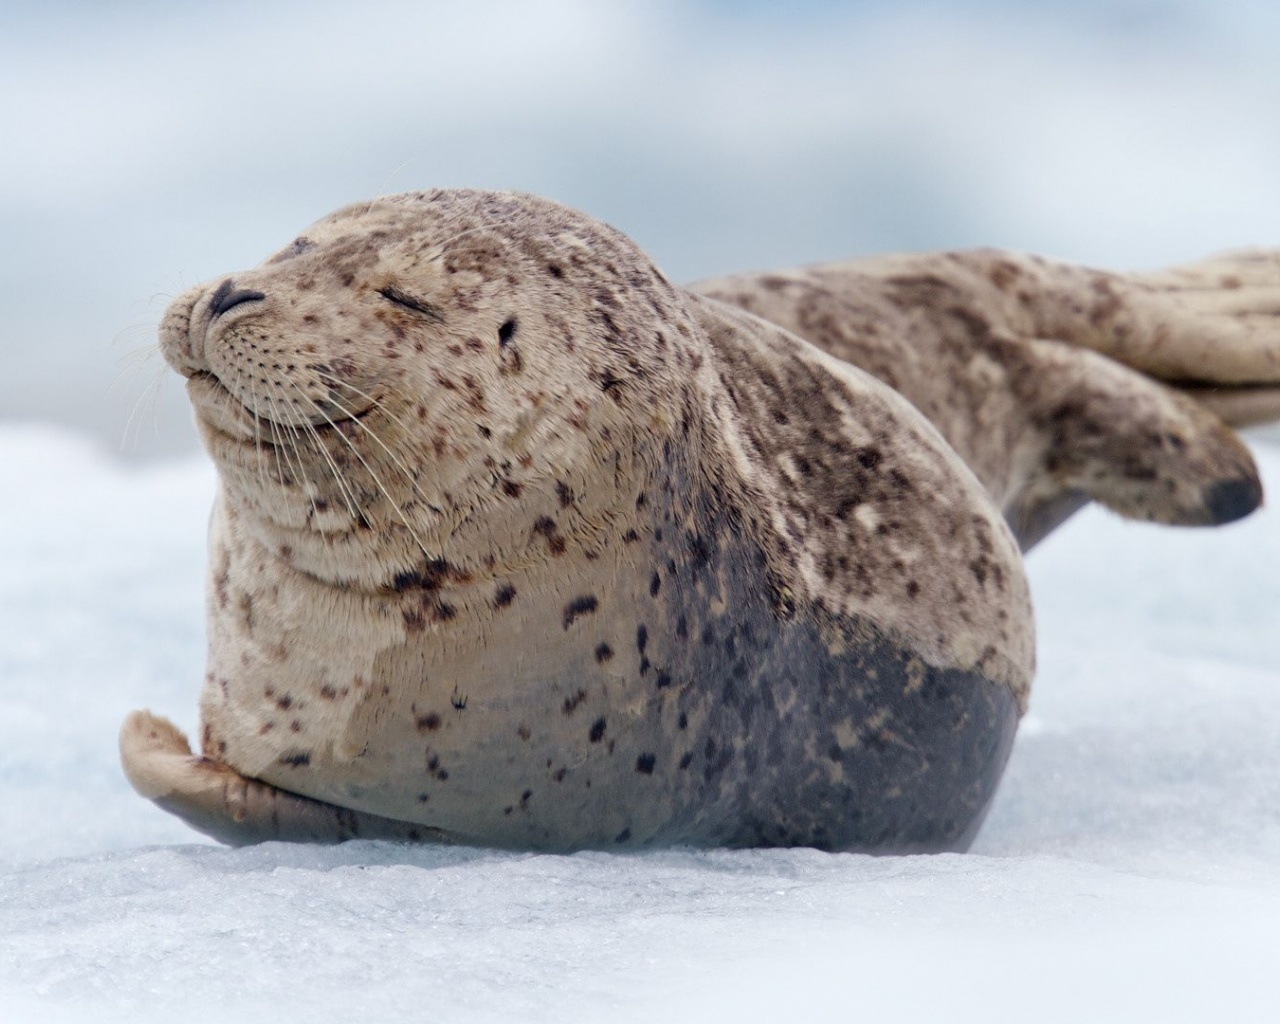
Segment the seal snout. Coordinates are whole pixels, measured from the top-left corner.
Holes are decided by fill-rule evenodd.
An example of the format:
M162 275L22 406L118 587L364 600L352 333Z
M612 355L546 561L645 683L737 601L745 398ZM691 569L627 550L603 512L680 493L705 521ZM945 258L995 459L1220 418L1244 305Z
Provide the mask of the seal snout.
M210 300L209 311L210 319L216 319L235 307L249 302L262 300L266 298L265 293L250 289L236 289L233 279L227 278L217 288Z

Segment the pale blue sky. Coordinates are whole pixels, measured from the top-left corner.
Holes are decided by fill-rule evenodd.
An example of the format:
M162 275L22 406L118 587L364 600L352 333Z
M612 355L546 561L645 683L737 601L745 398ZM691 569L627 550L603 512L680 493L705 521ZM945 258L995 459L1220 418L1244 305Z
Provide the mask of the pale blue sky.
M202 279L251 265L329 209L375 193L443 184L517 188L547 194L618 225L678 279L891 250L996 244L1118 267L1163 264L1245 244L1280 244L1280 5L1260 0L1013 2L704 3L486 0L468 4L372 0L359 6L330 2L132 3L0 3L0 237L0 417L52 419L92 430L117 446L130 408L161 368L125 357L147 343L168 296ZM181 391L169 382L143 420L138 451L178 448L192 443Z

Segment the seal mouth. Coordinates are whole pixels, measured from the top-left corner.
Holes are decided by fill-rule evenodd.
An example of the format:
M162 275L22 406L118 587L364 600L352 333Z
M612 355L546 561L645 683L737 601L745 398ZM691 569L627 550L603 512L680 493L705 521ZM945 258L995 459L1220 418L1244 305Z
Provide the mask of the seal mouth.
M257 445L288 444L300 431L317 438L336 433L348 435L377 407L373 402L358 410L340 409L322 400L311 400L318 415L294 421L284 418L275 418L249 406L225 385L216 374L207 370L197 370L187 378L187 391L199 419L213 431L229 440Z

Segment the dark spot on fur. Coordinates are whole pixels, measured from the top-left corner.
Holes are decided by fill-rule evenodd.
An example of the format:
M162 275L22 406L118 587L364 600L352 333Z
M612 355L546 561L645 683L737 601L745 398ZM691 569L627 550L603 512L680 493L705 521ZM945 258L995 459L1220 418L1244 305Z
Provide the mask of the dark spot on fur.
M670 674L667 672L659 672L656 679L656 687L659 689L664 689L670 687L672 682Z
M645 624L640 624L637 629L636 642L638 653L644 655L646 649L648 638L648 632Z
M629 827L622 830L615 838L615 843L621 844L629 841L632 833Z
M596 720L591 726L588 735L588 737L591 743L596 743L600 742L604 735L606 728L606 719L602 717Z
M533 533L543 536L547 541L550 552L557 556L563 554L566 548L566 543L563 537L559 534L557 523L549 517L543 516L535 520L532 529Z
M681 712L678 719L678 728L682 730L687 729L688 721L687 715L685 712Z
M691 751L684 754L681 759L678 766L680 770L684 770L688 768L692 761L693 757L693 753Z
M597 610L598 604L597 598L593 595L584 595L576 598L564 607L562 620L563 628L567 630L580 616L593 613Z
M310 764L310 752L295 752L281 757L277 760L279 764L290 767L302 767Z
M603 642L595 648L595 658L598 663L602 664L612 659L615 654L609 644Z
M516 331L517 327L517 322L515 318L509 318L500 326L498 331L499 345L504 347L510 342Z
M655 571L652 575L649 587L649 592L652 597L656 597L660 591L661 583L660 575Z
M419 732L426 731L435 731L439 729L441 722L439 715L434 712L430 712L425 715L419 716L416 720L416 727Z
M514 600L516 596L516 589L511 584L501 584L496 588L493 604L495 608L499 609L508 607Z
M393 579L393 589L398 592L414 589L420 589L426 591L436 591L446 582L465 583L472 578L470 573L456 568L444 559L433 559L426 562L421 569L414 569L399 573Z
M562 707L563 713L567 716L571 716L576 710L587 698L585 691L580 689L569 697L565 698Z
M654 754L650 753L645 753L637 756L636 766L635 770L639 773L649 775L653 773L656 758Z

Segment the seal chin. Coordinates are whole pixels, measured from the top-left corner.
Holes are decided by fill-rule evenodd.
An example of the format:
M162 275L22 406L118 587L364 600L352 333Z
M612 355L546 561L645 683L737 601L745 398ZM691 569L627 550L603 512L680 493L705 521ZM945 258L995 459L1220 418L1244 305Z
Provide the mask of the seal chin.
M301 429L312 435L348 429L368 415L376 407L372 400L358 408L343 407L339 409L321 399L313 400L314 415L296 420L280 416L273 417L256 410L240 398L212 371L196 370L188 374L187 391L198 420L217 434L235 441L258 443L278 436L281 431L292 433ZM273 412L280 407L274 403L265 403Z
M215 374L208 371L194 371L188 375L186 389L197 419L201 424L222 437L241 442L251 442L260 436L257 419L222 383Z

